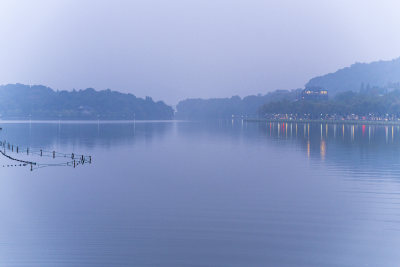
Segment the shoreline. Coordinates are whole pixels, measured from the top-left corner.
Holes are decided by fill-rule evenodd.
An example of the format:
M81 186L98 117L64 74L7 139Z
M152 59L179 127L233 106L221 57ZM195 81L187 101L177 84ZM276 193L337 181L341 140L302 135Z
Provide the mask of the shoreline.
M315 123L336 124L348 124L367 125L400 125L400 121L383 121L378 120L374 121L370 120L300 120L280 119L244 119L244 121L249 122L260 122L281 123Z

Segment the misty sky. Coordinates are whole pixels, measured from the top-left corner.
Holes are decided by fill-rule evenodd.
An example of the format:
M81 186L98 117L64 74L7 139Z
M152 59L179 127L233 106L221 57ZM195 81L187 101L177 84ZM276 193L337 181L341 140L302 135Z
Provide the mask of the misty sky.
M169 104L176 104L178 100L189 97L221 97L262 93L278 89L289 89L302 87L311 77L333 71L356 62L368 62L381 59L390 59L400 56L400 26L400 1L333 0L274 1L236 0L145 0L141 1L65 0L0 0L0 30L1 38L0 61L0 84L12 83L41 84L62 90L80 89L90 87L131 92L140 97L148 95L157 100L164 100Z

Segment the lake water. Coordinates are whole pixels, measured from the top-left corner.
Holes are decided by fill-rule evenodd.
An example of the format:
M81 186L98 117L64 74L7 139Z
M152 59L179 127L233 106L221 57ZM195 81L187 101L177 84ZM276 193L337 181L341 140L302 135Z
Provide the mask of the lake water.
M20 152L6 152L16 156L46 164L58 160L70 160L22 154L25 149L92 155L92 163L71 167L47 167L30 171L29 167L6 167L17 163L3 157L0 160L0 193L0 266L400 266L400 130L398 126L392 126L248 123L240 121L221 121L207 123L191 122L55 123L1 123L0 139L19 146Z

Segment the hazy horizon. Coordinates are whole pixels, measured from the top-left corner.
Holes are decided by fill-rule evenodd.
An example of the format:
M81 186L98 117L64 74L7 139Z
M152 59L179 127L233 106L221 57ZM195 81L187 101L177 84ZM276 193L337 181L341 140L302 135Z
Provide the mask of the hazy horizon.
M294 0L277 2L251 1L112 1L66 1L7 1L0 2L0 32L4 38L1 58L0 84L17 83L46 85L56 90L84 89L91 87L97 90L110 89L134 94L139 97L149 96L173 105L185 98L195 98L228 97L234 95L264 94L277 89L292 89L302 87L312 77L325 74L358 62L367 62L397 58L400 36L392 33L400 24L396 14L400 4L393 1L337 1L333 2L312 0L299 2Z

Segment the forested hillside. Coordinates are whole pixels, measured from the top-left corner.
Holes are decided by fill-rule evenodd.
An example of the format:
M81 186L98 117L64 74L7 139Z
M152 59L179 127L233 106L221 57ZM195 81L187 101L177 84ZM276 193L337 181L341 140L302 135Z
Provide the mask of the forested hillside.
M259 111L261 117L267 117L273 114L291 114L296 116L294 117L305 117L314 118L314 119L332 115L345 116L351 115L379 117L391 116L400 117L400 88L390 91L386 88L375 88L365 89L358 92L349 91L340 93L326 101L307 100L289 101L285 100L267 103L262 106Z
M291 101L295 100L301 90L279 90L263 95L253 95L242 98L238 96L234 96L230 98L199 99L189 99L178 102L177 109L176 118L181 119L194 119L198 120L211 119L222 119L231 118L232 116L248 116L253 117L257 116L259 107L266 103L283 100Z
M40 85L31 86L19 84L0 85L0 112L2 119L94 119L133 119L134 115L138 119L172 119L174 114L173 109L161 101L155 103L150 97L142 98L138 98L131 94L126 94L110 90L96 91L92 88L76 91L55 91L48 87Z
M350 91L358 91L363 88L370 87L380 87L389 86L400 82L400 58L389 61L380 61L369 63L357 63L345 68L341 69L336 72L313 78L306 84L306 87L311 86L319 86L328 90L330 95L334 95L339 92Z

